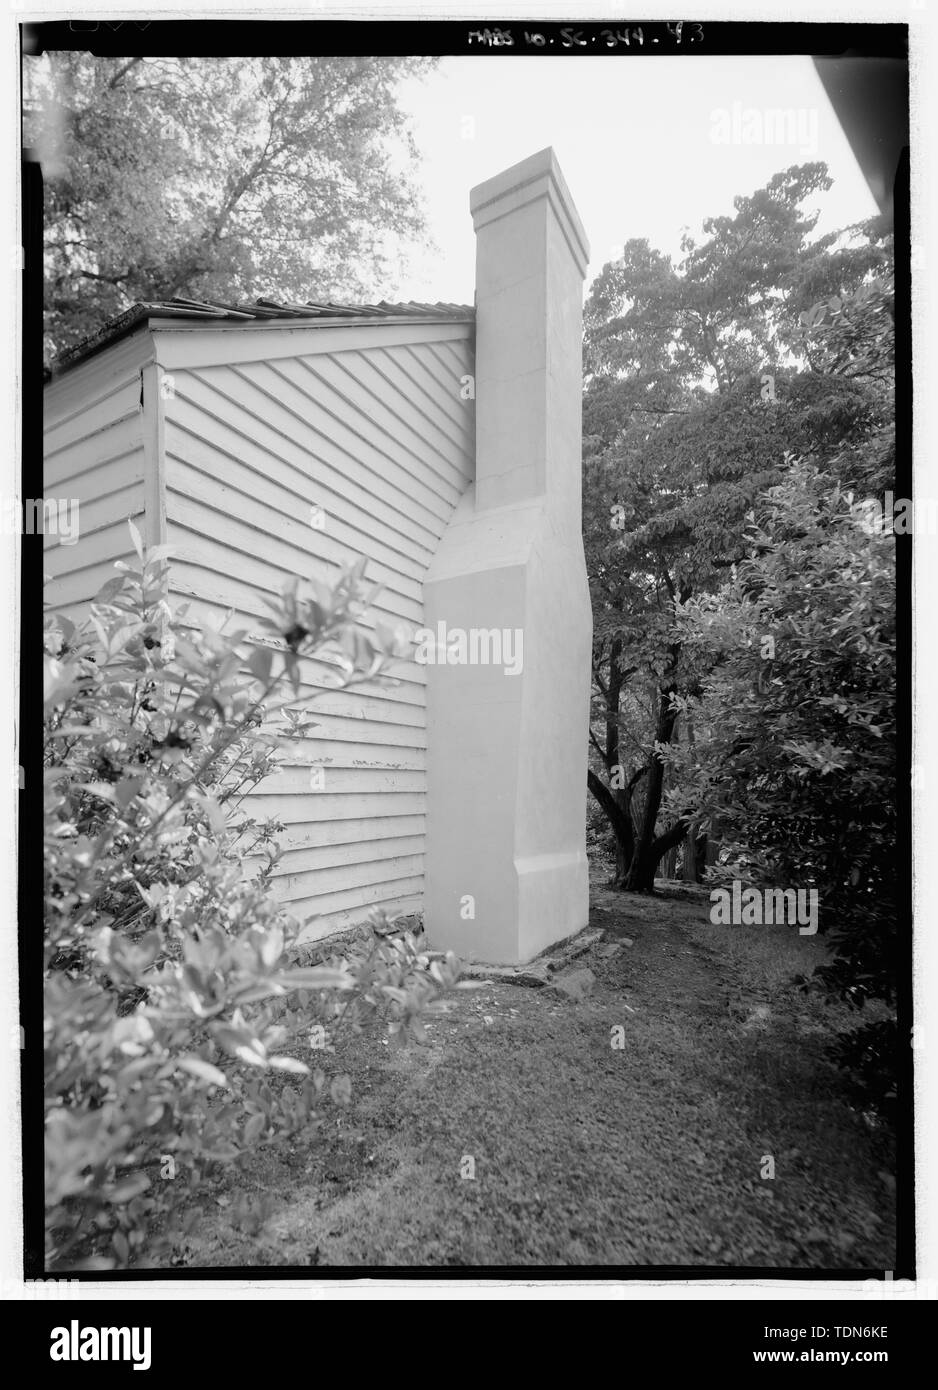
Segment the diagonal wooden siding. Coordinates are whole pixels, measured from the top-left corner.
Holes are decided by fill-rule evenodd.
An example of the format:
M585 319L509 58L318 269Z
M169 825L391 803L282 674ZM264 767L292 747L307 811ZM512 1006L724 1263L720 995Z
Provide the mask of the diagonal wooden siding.
M331 578L344 563L365 556L370 579L384 585L370 618L421 626L423 576L459 498L474 475L474 414L460 381L473 371L472 324L395 325L378 323L328 330L267 329L233 333L140 331L65 373L46 390L44 496L78 498L81 530L78 544L60 547L57 536L46 537L45 569L54 576L46 596L55 607L79 617L118 561L132 557L126 520L133 516L148 539L172 544L171 590L193 617L217 624L233 608L232 622L262 640L263 595L276 595L293 575ZM285 823L277 891L317 937L362 919L372 903L396 912L414 910L422 904L426 766L425 671L414 663L399 663L394 687L373 683L343 692L320 690L334 670L326 661L306 661L301 695L315 701L316 735L290 747L284 767L254 796L252 812ZM323 790L309 790L312 765L323 768ZM322 508L323 529L311 525L312 507Z
M460 394L460 379L473 371L471 328L423 326L427 341L398 341L381 325L343 332L341 350L330 351L327 331L304 334L294 355L260 351L276 334L257 335L258 359L219 364L199 339L195 365L179 365L166 350L173 391L161 402L167 539L175 549L170 579L176 598L190 602L192 614L217 622L234 607L233 623L259 636L264 594L278 594L293 575L333 578L342 564L365 555L369 578L384 585L372 616L414 628L422 625L422 579L457 502L474 475L473 405ZM318 696L316 736L290 748L289 763L254 796L252 813L286 823L277 890L300 919L315 919L307 930L310 940L361 920L372 903L394 911L414 911L422 902L425 793L425 670L412 663L400 663L394 688L372 684ZM312 697L331 670L327 663L305 662L303 694ZM324 768L323 790L310 791L310 764ZM323 509L323 529L311 525L312 507Z

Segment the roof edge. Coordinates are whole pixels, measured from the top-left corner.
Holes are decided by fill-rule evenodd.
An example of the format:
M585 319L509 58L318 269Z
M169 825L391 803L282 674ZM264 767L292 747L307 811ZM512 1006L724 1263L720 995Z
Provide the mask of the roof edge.
M476 309L470 305L412 303L367 305L278 303L267 300L238 305L178 299L158 302L138 302L108 321L92 334L59 355L48 370L47 381L55 381L72 369L121 340L141 325L169 327L216 328L318 328L430 323L473 323Z

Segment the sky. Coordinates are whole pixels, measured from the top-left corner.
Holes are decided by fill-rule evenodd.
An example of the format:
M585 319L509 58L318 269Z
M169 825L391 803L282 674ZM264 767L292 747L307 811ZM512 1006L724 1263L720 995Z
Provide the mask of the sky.
M592 246L587 285L628 239L647 237L654 247L677 256L683 227L698 234L704 217L731 213L734 195L751 193L780 169L814 160L825 160L835 184L815 205L822 209L818 233L871 217L878 211L809 57L628 60L620 57L530 58L502 56L443 59L431 77L402 85L400 102L411 114L422 165L420 175L435 252L413 254L400 292L403 299L473 303L474 235L468 208L470 188L550 144L554 149ZM762 115L768 108L793 112L786 124L794 143L741 143L766 132Z

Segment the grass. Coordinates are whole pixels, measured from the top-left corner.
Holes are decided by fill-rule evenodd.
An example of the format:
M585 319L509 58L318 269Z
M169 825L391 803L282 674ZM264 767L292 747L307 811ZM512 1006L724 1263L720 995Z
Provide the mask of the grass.
M430 1025L429 1044L391 1055L378 1034L347 1039L333 1062L352 1076L354 1099L349 1110L330 1110L308 1142L261 1150L204 1197L198 1225L178 1258L192 1268L272 1266L392 1267L717 1266L883 1270L895 1267L889 1137L848 1103L841 1079L826 1058L826 1044L845 1018L790 983L815 965L824 943L783 927L713 927L705 894L642 898L596 887L590 925L604 927L604 941L581 960L597 975L593 991L578 1003L554 991L500 984L453 997L448 1013ZM612 1047L615 1028L625 1045Z

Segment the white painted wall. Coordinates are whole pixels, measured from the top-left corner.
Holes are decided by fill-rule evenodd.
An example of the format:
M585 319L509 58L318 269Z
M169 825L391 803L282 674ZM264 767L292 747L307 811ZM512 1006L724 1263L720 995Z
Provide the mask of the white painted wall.
M227 607L236 608L234 622L258 633L264 594L277 594L294 574L333 578L342 564L366 556L368 577L384 586L366 626L376 619L417 628L423 623L422 580L443 531L474 470L473 407L460 393L460 379L472 370L472 324L371 325L354 328L265 328L228 332L156 331L157 359L172 392L161 391L167 541L175 547L171 578L173 594L190 602L193 613L217 622ZM315 697L317 736L290 747L289 763L254 795L251 812L284 822L278 892L301 921L315 916L310 939L362 920L370 904L405 913L422 907L426 777L426 670L413 663L400 663L393 689L376 683ZM310 698L331 668L321 662L306 661L302 694ZM310 792L309 763L324 767L323 790ZM321 508L321 530L311 524L313 507Z
M57 535L44 536L44 570L54 578L46 587L45 597L52 605L76 617L113 572L114 561L133 556L126 520L131 516L143 527L146 508L147 441L155 437L141 400L141 383L154 357L151 335L141 330L101 354L82 363L49 384L45 392L43 497L75 499L79 504L79 541L73 545L60 545Z
M423 578L453 510L474 475L474 407L460 382L474 370L472 322L363 323L299 328L267 323L221 330L212 325L166 320L76 367L47 390L48 478L79 489L81 522L94 528L74 548L50 548L50 566L59 575L53 597L77 612L129 551L126 517L135 516L151 542L172 544L171 597L194 617L217 625L234 608L231 624L266 642L263 595L277 595L292 576L335 577L342 565L365 555L368 578L384 585L365 626L376 618L418 629L423 623ZM426 777L426 670L414 662L397 664L394 688L373 683L316 697L317 736L290 746L288 761L254 796L251 813L285 823L276 891L301 920L315 917L310 940L361 920L372 903L402 913L422 907ZM306 660L301 695L311 699L331 667ZM324 767L323 790L310 791L310 763ZM313 507L321 508L321 528L311 524Z

